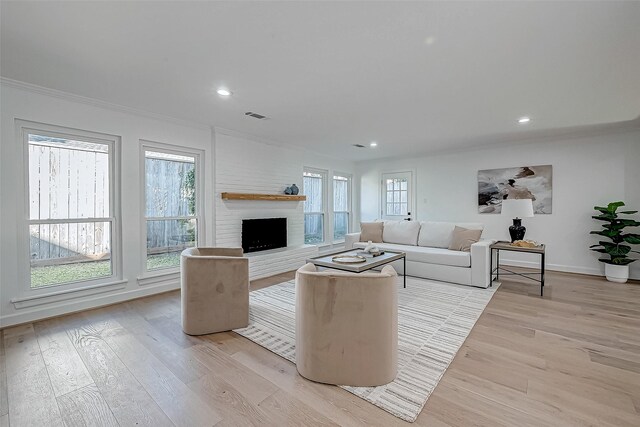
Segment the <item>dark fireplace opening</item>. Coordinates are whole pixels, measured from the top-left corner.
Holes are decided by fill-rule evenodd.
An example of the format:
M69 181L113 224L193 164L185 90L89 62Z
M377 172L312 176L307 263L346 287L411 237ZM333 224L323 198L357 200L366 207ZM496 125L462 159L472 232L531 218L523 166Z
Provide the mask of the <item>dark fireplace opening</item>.
M242 221L242 248L245 253L285 247L287 246L287 227L286 218L267 218L265 219L246 219Z

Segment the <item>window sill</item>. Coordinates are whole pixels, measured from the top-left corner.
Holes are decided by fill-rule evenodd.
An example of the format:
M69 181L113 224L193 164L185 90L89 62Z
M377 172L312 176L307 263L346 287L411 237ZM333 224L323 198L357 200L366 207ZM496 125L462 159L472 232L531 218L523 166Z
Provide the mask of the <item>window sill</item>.
M128 280L117 280L119 281L98 284L80 288L63 290L49 293L23 297L11 299L10 301L16 309L21 309L63 301L108 292L125 288Z
M145 275L141 276L137 278L138 285L142 286L146 286L156 284L179 281L180 279L180 271L178 270L170 269L166 271L149 273Z

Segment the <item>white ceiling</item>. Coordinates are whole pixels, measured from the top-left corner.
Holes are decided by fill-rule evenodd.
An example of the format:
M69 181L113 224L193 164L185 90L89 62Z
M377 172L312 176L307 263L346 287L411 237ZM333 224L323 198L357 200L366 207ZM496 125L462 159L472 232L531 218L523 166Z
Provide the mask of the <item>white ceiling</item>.
M205 123L356 160L464 147L572 128L633 120L640 115L640 2L141 2L1 2L1 76L156 113ZM224 85L235 93L231 99L221 99L214 90ZM350 144L378 141L377 149L356 149ZM271 117L264 122L244 116L249 110ZM516 124L518 116L529 115L533 121L525 126Z

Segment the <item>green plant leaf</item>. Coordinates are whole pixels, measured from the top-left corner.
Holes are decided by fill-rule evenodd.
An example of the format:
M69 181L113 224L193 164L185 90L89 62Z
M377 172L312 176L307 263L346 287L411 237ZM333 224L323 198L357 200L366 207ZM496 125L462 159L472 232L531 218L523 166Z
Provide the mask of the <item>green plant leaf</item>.
M613 256L622 256L628 254L632 247L625 245L617 244L609 242L600 241L599 243L603 246L607 253Z
M603 223L603 228L609 229L612 230L621 230L625 228L625 225L617 222L612 222L614 223L604 224Z
M611 238L617 236L619 236L621 232L618 230L604 229L606 230L595 231L591 231L590 234L600 235Z
M622 206L625 206L625 203L621 201L617 201L619 202L612 202L608 204L607 208L609 212L614 213L615 213L618 208Z
M606 253L608 252L604 249L600 249L592 248L591 250L597 252L602 253Z
M618 223L625 226L626 227L635 227L640 226L640 222L632 219L617 219Z
M634 214L639 212L636 210L632 210L630 211L622 211L618 213L625 214Z
M616 219L618 215L612 214L607 213L605 214L593 216L591 217L594 219L602 221L612 221Z
M629 233L627 234L622 235L623 240L627 243L634 244L640 244L640 234Z

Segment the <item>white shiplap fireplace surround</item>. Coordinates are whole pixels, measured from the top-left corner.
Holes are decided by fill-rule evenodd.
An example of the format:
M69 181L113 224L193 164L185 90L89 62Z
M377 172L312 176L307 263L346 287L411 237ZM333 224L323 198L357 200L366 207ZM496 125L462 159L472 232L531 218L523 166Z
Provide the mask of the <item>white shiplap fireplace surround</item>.
M304 245L304 220L303 201L234 200L223 200L221 196L223 192L271 194L282 194L284 189L294 183L301 187L303 164L301 159L292 159L292 150L253 141L239 137L216 132L215 152L216 176L215 202L216 206L216 247L241 247L242 220L260 218L287 218L287 247L245 254L249 259L249 274L251 280L297 269L304 264L306 259L317 255L318 249L315 245Z

